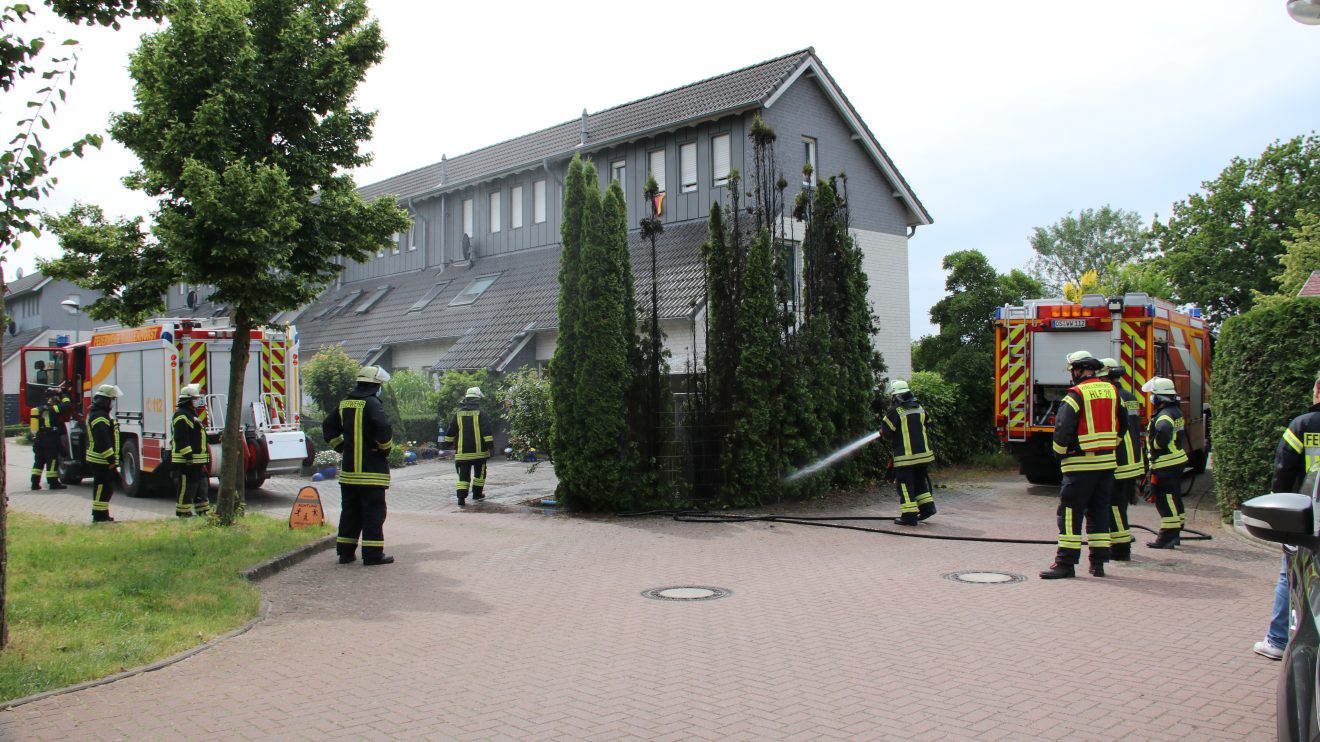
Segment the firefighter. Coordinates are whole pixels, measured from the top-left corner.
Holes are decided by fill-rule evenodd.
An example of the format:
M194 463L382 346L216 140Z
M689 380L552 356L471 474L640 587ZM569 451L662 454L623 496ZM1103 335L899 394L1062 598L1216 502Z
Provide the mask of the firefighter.
M1116 467L1114 475L1114 486L1111 497L1111 546L1110 559L1114 561L1131 561L1132 535L1127 514L1129 505L1136 502L1136 488L1138 480L1145 475L1144 447L1138 437L1140 429L1140 403L1133 393L1122 387L1123 368L1116 359L1107 358L1102 360L1107 370L1110 382L1114 385L1121 405L1126 414L1126 424L1116 449Z
M479 387L469 387L458 410L450 419L447 428L440 441L441 447L450 446L454 448L455 465L457 473L457 500L460 507L465 506L469 492L474 501L485 500L484 487L488 462L493 450L493 429L487 416L479 407L484 394Z
M390 483L388 455L392 447L392 430L379 397L381 385L390 379L390 374L378 366L363 366L356 377L357 385L323 422L323 434L328 443L343 456L339 475L342 503L337 542L338 563L343 564L354 563L359 540L362 548L362 562L366 567L393 563L395 558L384 554L383 524L386 517L386 491Z
M1151 418L1147 433L1147 443L1150 474L1144 488L1145 500L1155 503L1161 517L1159 533L1155 541L1146 543L1149 548L1172 549L1180 545L1180 532L1187 522L1180 487L1182 471L1188 460L1185 443L1184 421L1174 383L1170 378L1156 377L1145 384L1141 390L1151 396L1155 411Z
M911 526L934 515L936 511L928 473L928 465L934 461L934 454L929 442L926 426L926 413L911 391L907 382L898 379L891 386L894 404L883 416L881 434L892 443L893 471L900 502L900 516L894 519L897 524Z
M1080 350L1067 355L1067 367L1074 385L1068 390L1059 406L1052 446L1063 473L1060 501L1057 513L1059 533L1056 557L1050 569L1040 572L1041 579L1073 578L1080 559L1082 541L1081 524L1085 518L1086 537L1089 547L1090 575L1104 577L1104 564L1110 556L1110 499L1116 465L1115 449L1126 426L1126 417L1113 385L1097 376L1104 365L1088 351Z
M31 472L31 490L40 490L42 473L44 469L49 489L54 490L68 489L58 478L58 456L61 443L60 428L60 417L65 405L70 403L67 397L61 400L59 391L52 389L46 392L43 403L35 412L32 419L35 430L33 439L34 463Z
M211 509L208 497L209 479L206 469L210 461L209 448L204 429L195 407L201 400L200 384L190 384L180 389L179 400L172 423L173 434L171 460L178 474L178 493L176 503L176 517L183 518L208 515Z
M102 384L97 389L89 409L88 426L90 442L86 452L86 461L93 473L94 495L92 509L93 523L114 522L109 512L109 503L114 491L115 482L119 480L119 462L120 440L119 426L110 413L115 400L122 395L122 390L114 384Z

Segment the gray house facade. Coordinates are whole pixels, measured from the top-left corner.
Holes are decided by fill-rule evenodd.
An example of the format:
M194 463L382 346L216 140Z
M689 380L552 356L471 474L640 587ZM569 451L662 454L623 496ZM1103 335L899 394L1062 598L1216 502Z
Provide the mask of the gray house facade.
M726 203L730 171L748 172L752 153L747 131L758 114L777 133L776 158L790 185L784 199L788 206L803 187L802 165L810 162L819 178L847 172L852 232L863 252L872 305L881 323L875 342L896 378L910 374L908 239L915 227L931 224L931 217L811 48L605 110L433 164L358 189L367 200L389 194L413 217L414 227L368 261L347 265L340 279L314 304L284 320L297 322L304 357L337 342L359 362L438 373L450 369L515 370L522 365L541 366L552 357L556 334L557 283L563 179L574 154L595 162L602 189L617 178L625 190L638 307L650 307L651 249L637 231L652 207L642 192L647 177L655 177L662 193L660 217L666 229L657 246L658 299L674 370L702 363L704 287L701 253L712 203Z

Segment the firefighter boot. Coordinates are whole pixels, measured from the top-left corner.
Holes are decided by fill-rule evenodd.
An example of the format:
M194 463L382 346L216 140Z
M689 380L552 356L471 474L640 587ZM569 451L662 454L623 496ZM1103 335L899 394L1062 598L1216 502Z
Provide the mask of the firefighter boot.
M31 490L38 490L42 489L40 482L40 476L33 476L31 479Z
M1049 569L1039 573L1040 579L1054 579L1071 578L1075 577L1075 565L1056 562Z
M1131 543L1125 543L1123 544L1112 544L1110 557L1111 561L1131 561Z
M1161 549L1175 549L1180 543L1180 535L1178 530L1161 530L1156 540L1147 543L1148 548Z
M390 564L394 563L395 560L393 556L381 554L381 556L369 558L365 556L363 558L363 566L374 566Z
M68 489L68 487L62 483L59 479L52 478L47 480L47 485L49 489L54 490L59 490Z
M914 526L918 525L919 517L916 513L906 513L894 519L894 523L905 526Z
M934 502L930 502L928 503L919 504L918 520L925 520L935 515L937 511Z
M457 494L457 499L459 507L465 507L466 503L466 493L463 491L459 491Z
M472 491L472 499L475 501L481 501L485 499L485 496L482 490L474 487Z
M1105 577L1104 562L1091 560L1088 572L1092 577Z

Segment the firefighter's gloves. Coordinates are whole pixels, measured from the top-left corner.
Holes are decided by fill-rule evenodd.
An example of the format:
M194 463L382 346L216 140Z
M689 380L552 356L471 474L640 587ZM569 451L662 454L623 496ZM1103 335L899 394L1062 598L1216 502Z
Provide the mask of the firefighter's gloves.
M1143 497L1147 503L1155 503L1156 497L1153 486L1150 483L1143 486Z

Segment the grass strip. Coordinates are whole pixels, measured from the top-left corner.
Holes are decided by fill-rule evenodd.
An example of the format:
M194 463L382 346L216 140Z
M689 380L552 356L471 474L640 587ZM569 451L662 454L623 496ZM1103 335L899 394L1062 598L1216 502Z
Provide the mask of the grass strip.
M8 519L8 589L10 644L0 654L0 702L107 676L166 658L228 632L254 617L259 609L259 589L241 577L239 571L295 549L332 531L329 526L293 531L286 521L250 514L230 528L216 527L206 519L133 521L102 525L56 523L32 514L10 511Z

